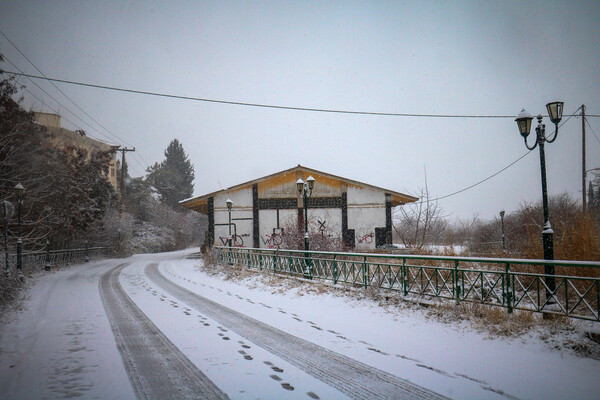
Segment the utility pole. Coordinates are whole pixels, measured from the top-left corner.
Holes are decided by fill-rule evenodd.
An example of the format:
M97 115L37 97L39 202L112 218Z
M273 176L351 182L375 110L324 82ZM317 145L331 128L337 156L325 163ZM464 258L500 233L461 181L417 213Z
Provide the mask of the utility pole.
M120 148L116 150L122 152L121 172L120 191L120 201L119 214L119 218L122 219L123 210L124 206L123 207L124 189L124 182L125 174L124 176L125 168L126 164L125 153L131 151L135 151L135 148L131 149L129 149L125 147L126 148Z
M585 105L581 105L582 129L582 203L584 214L586 211L587 206L586 191L587 191L586 184L586 145L585 122L586 124L585 115Z

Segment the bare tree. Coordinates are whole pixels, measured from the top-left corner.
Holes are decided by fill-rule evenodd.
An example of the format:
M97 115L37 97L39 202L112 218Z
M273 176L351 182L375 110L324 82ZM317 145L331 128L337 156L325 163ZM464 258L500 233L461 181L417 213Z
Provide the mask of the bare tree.
M431 198L426 182L425 187L420 189L416 196L420 198L418 202L409 204L396 208L394 212L395 213L393 226L396 233L402 242L406 247L413 248L420 251L424 245L441 241L447 225L442 208L438 205L437 200Z

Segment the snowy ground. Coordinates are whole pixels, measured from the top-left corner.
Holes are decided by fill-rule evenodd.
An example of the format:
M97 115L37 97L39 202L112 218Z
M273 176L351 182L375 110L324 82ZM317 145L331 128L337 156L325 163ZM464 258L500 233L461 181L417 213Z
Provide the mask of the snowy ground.
M4 314L0 334L0 394L7 399L94 398L130 399L140 395L131 382L131 363L125 363L117 345L122 340L114 335L99 288L100 278L117 265L127 262L117 279L122 289L155 327L203 374L229 397L243 399L346 398L348 394L283 355L259 340L255 343L247 339L247 332L219 323L219 316L204 312L161 285L151 273L151 264L158 263L157 272L169 281L231 310L297 338L313 343L363 365L379 370L441 395L457 399L539 399L596 398L600 388L600 361L578 357L569 351L553 350L535 335L509 339L490 339L489 335L477 332L465 323L447 324L426 317L420 309L413 307L382 307L368 298L359 299L315 285L264 275L250 274L244 279L224 279L225 274L208 274L197 268L201 261L181 259L186 252L136 256L126 260L108 260L73 267L41 276L30 289L21 311ZM185 397L184 392L174 392L173 398Z

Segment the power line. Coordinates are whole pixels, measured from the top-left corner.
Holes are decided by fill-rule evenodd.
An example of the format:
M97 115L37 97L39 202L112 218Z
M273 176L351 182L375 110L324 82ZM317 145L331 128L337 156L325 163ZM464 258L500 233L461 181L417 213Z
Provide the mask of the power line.
M479 181L478 182L467 187L451 193L434 199L429 201L435 201L447 198L466 191L475 187L487 181L503 172L524 158L532 152L530 150L503 168L489 176ZM560 129L566 122L570 120L581 107L580 106L565 120L561 122L558 128ZM419 204L425 201L421 201L414 204Z
M42 105L48 108L56 114L57 114L58 116L59 112L53 108L49 105L44 103L45 102L38 97L32 92L26 88L24 90L26 91L35 98L42 103ZM63 116L62 118L63 118L72 124L72 125L77 126L74 122L67 118L68 117Z
M91 115L84 110L74 101L50 80L48 80L62 95L89 118L108 133L116 140L131 146L131 145L127 143L121 138L116 135L109 130L92 117ZM0 32L4 37L44 78L48 77L35 65L5 33L0 30ZM95 129L90 125L86 123L86 125L100 133L99 131ZM12 62L12 65L16 67ZM82 122L86 122L82 120ZM107 139L109 138L105 136Z
M130 146L132 145L112 132L100 123L84 110L74 101L51 81L50 82L58 91L90 119L103 129L115 139L112 139L102 133L83 120L38 85L30 77L26 78L63 108L88 126L109 141L116 140ZM47 78L47 77L20 49L5 33L0 30L0 32L21 55L42 75ZM147 168L149 164L143 158L140 153L136 161L143 171ZM25 88L25 90L39 101L41 102L42 106L46 106L58 115L60 113L51 107L29 90ZM8 58L4 57L11 65L22 73L24 72L20 69L12 62ZM66 117L62 117L74 126L77 127L75 123ZM100 139L95 137L91 134L87 134L91 137L100 141ZM142 165L138 159L141 159L146 166Z
M86 122L82 120L75 114L62 104L56 99L42 88L35 82L29 78L28 79L44 93L49 97L55 101L58 105L63 107L67 111L80 120L85 123ZM55 114L59 115L59 112L46 103L31 91L26 88L23 89L26 91L40 102L44 106L52 110ZM65 120L72 124L73 126L78 127L78 124L77 124L65 116L62 116ZM15 67L15 68L20 69L16 65L9 60L6 56L3 56L5 60ZM94 137L95 136L89 135L93 138L100 140Z
M600 140L597 135L595 131L587 119L585 120L587 121L585 121L589 128L591 129L594 136L600 145ZM587 118L587 115L586 116Z
M331 113L379 116L411 117L430 118L461 118L480 119L484 118L491 119L515 118L514 115L483 115L449 114L428 114L406 113L394 113L361 111L300 107L276 105L212 99L163 93L123 88L59 79L20 73L15 73L8 71L3 71L7 73L26 76L30 78L46 80L62 83L115 91L160 97L184 100L205 102L222 104L266 108L299 111Z
M434 199L433 201L435 201L447 198L463 192L475 187L485 182L503 172L524 158L532 152L530 151L527 152L514 161L505 167L493 174L484 179L483 179L478 182L467 187L449 194Z
M35 82L27 77L34 85L50 98L55 101L58 105L62 107L71 114L99 134L105 139L112 141L110 137L104 135L96 129L87 123L74 113L70 110L54 97L46 91ZM46 107L56 114L60 116L60 112L39 98L36 94L25 87L24 90ZM145 166L136 159L135 160L140 167L143 172L148 168L148 164L139 154L139 159L141 159ZM78 124L73 121L66 116L62 115L61 117L65 120L70 123L77 128L79 128ZM18 70L21 70L11 61L5 56L3 56L4 60L5 60ZM101 141L101 139L93 135L88 132L87 135L92 138ZM138 174L142 175L144 174L137 171ZM133 165L131 169L135 169Z
M50 98L55 101L58 105L62 107L68 112L80 121L88 126L92 129L97 132L97 130L95 129L74 113L67 107L50 94L44 89L34 81L25 75L22 75L29 79L34 85ZM31 92L32 91L26 90L31 94L39 101L58 115L59 115L59 112L55 110L47 104L46 104ZM68 118L64 116L61 116L66 120L78 129L82 129L79 125ZM3 56L5 60L18 70L21 71L12 61L5 56ZM112 140L106 136L99 132L98 133L103 136L107 139Z

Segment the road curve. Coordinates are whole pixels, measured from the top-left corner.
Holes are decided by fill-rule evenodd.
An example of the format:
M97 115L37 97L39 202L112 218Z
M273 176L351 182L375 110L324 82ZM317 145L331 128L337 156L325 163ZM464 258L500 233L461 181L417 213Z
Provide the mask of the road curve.
M154 263L146 266L145 273L153 282L171 295L250 341L276 355L325 383L339 390L354 399L448 399L443 396L388 373L294 336L214 302L174 283L163 276L158 269L158 264Z
M121 271L127 264L121 264L103 274L99 283L100 294L124 364L130 380L139 399L227 399L228 397L217 387L166 337L134 303L125 292L119 282L119 275Z

